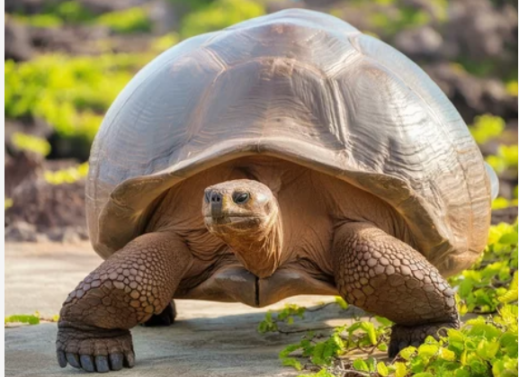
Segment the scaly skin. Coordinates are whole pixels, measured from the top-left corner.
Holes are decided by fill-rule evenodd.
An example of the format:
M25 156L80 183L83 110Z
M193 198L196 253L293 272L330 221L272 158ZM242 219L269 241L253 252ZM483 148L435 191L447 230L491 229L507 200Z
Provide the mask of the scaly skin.
M171 303L167 305L165 309L159 314L154 314L145 322L142 325L146 327L152 327L169 326L173 324L177 315L176 310L175 302L171 300Z
M438 330L451 327L455 328L459 327L459 319L455 303L454 292L435 267L430 264L418 251L369 223L346 223L337 229L334 240L335 278L338 289L346 301L365 310L387 318L394 322L388 356L393 357L402 349L409 345L416 345L423 341L428 334L437 337Z
M132 368L134 361L133 346L129 329L140 323L145 323L154 314L161 314L171 301L174 293L184 273L190 266L192 257L184 243L176 235L165 233L150 233L138 237L105 261L82 281L69 295L62 308L58 325L59 329L56 343L59 366L65 367L68 362L71 366L89 371L106 372L110 370L119 370L124 365Z

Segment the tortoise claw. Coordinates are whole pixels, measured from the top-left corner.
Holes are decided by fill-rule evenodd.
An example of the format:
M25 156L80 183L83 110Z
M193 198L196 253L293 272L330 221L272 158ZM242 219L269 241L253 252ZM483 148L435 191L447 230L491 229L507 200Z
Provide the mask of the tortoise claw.
M90 372L95 372L96 370L94 364L94 360L92 356L90 355L80 355L80 360L81 366L85 371Z
M62 369L63 368L66 367L67 363L67 359L65 353L62 351L58 351L57 354L58 363Z
M130 331L124 330L105 330L97 328L90 328L80 329L67 327L59 329L57 343L57 361L60 366L64 367L68 364L75 368L82 369L88 372L97 372L104 373L111 370L115 371L120 370L124 367L132 368L135 365L135 358Z
M95 362L96 370L97 372L102 373L109 372L110 369L107 356L101 355L95 357Z

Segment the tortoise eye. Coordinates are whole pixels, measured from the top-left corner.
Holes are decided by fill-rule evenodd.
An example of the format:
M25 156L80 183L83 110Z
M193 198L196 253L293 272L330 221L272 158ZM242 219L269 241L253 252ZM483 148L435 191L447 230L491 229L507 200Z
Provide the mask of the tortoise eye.
M250 198L250 196L248 193L242 192L234 192L232 196L233 201L237 204L243 204L247 202Z

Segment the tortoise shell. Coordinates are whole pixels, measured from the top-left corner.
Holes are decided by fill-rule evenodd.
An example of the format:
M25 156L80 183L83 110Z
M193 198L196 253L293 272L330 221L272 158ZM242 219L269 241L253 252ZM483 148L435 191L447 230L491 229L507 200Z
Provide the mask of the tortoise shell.
M286 160L334 176L383 199L405 219L421 253L445 274L450 274L468 266L484 248L489 227L492 177L487 172L481 153L459 114L439 88L420 68L401 53L376 38L363 34L349 24L331 16L309 10L286 10L240 23L227 29L190 38L166 51L141 70L119 95L107 113L92 148L87 188L87 213L91 240L98 254L106 258L143 232L149 217L163 193L188 177L228 161L250 155L262 154Z

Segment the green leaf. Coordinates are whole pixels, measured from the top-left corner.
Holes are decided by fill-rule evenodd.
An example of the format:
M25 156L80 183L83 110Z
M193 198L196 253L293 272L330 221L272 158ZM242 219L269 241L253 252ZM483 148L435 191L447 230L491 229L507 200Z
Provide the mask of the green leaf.
M327 363L327 361L323 356L326 347L325 342L321 342L321 343L316 344L313 350L312 355L312 362L317 365L323 365Z
M47 140L31 135L18 132L15 132L12 136L12 142L18 149L33 152L41 155L46 156L50 153L51 147Z
M394 323L386 318L379 316L375 316L376 321L380 323L382 326L386 326L386 327L394 325L392 324Z
M300 362L294 358L283 358L282 361L282 365L285 366L290 366L294 368L299 371L302 370L302 366Z
M377 363L377 370L378 374L384 377L388 376L389 372L388 368L387 367L384 362L381 362Z
M518 301L518 290L516 289L512 290L509 290L504 293L505 294L499 296L498 298L499 302L506 304L509 303L516 301Z
M410 346L405 348L400 351L399 355L406 360L410 360L411 358L417 350L417 348L413 346Z
M394 364L395 368L395 377L405 377L407 374L407 368L405 364L401 362L397 362Z
M452 351L446 348L441 348L439 354L441 359L449 361L455 361L456 359L456 354Z
M279 356L280 358L284 358L289 356L289 354L301 348L303 348L302 347L301 343L294 343L296 344L291 344L286 347L281 351L280 350Z
M348 304L347 303L343 298L339 296L335 296L335 302L339 305L341 309L346 310L348 308Z
M370 341L372 345L375 345L377 342L377 338L375 328L373 324L374 323L363 321L361 324L361 328L367 333Z
M461 331L454 329L448 329L447 331L447 335L449 339L449 341L462 342L466 341L465 340L465 336Z
M504 244L512 244L517 245L518 243L518 233L516 232L511 232L503 235L501 237L498 242Z
M26 323L31 325L35 325L40 323L40 321L39 316L33 315L26 315L20 314L22 315L12 315L5 318L4 322L7 323L18 323L16 322L22 323Z
M500 330L495 327L495 326L488 324L473 324L475 325L471 325L471 327L467 333L468 335L473 337L478 336L482 336L490 340L491 339L498 338L500 335ZM474 349L476 348L475 346Z
M501 346L505 348L506 354L509 356L516 356L518 353L518 338L517 333L506 332L506 333L501 336L500 342Z
M364 360L360 359L355 359L352 364L354 369L361 371L369 372L369 370L368 366Z
M439 345L427 344L423 344L419 346L418 351L418 355L420 356L424 356L429 358L433 356L437 353L439 349Z
M454 377L471 377L471 373L466 369L462 367L463 368L456 369L454 373Z

